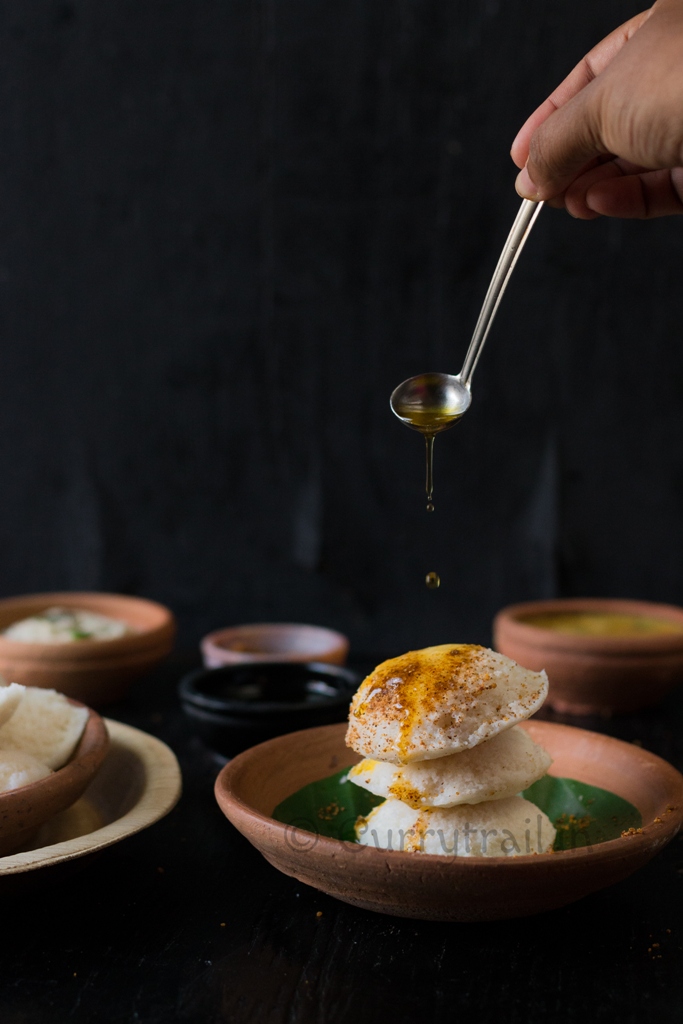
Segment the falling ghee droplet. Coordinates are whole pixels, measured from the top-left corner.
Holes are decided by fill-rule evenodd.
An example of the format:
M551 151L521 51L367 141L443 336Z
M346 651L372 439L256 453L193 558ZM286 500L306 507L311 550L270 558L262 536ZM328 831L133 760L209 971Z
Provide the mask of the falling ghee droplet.
M434 434L425 434L426 448L426 478L427 512L434 512L433 497L433 456Z
M427 588L432 589L437 589L440 585L440 578L436 572L429 572L426 576L425 580Z

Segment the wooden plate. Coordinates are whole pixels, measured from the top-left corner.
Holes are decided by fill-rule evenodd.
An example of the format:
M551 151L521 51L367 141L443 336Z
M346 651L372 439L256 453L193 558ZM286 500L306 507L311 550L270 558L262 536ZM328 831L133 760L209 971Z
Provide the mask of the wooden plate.
M683 776L664 760L634 745L593 732L547 722L531 721L523 726L554 758L551 774L571 778L612 791L637 806L643 820L642 831L597 845L558 853L504 858L461 858L387 851L319 836L269 817L274 809L287 795L360 759L344 745L345 725L325 726L282 736L247 750L226 765L217 778L214 792L222 811L271 864L284 873L351 904L395 916L448 921L495 920L525 916L560 907L627 877L664 847L680 830L683 820Z
M0 893L4 890L11 877L78 859L105 848L146 828L166 815L176 804L181 792L181 775L179 765L172 751L161 741L137 729L109 719L105 719L110 738L110 749L98 773L82 797L72 806L44 824L28 850L0 858Z

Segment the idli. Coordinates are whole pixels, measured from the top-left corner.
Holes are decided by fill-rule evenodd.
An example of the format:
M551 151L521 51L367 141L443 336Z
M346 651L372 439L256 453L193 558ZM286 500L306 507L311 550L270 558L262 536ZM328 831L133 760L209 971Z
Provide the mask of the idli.
M23 685L15 683L7 684L3 682L0 686L0 726L7 722L14 713L20 701L22 695L25 689Z
M31 754L21 750L0 750L0 792L3 792L16 789L46 777L52 774L51 769Z
M347 745L369 758L400 764L441 757L474 747L529 717L540 708L547 694L548 682L545 672L536 673L523 668L511 659L479 645L447 644L410 652L382 663L363 681L352 701L346 738Z
M552 760L544 749L533 741L524 728L514 727L485 742L458 753L439 758L412 762L404 767L380 760L365 759L350 770L348 780L378 796L388 798L394 796L412 808L435 807L449 807L460 804L473 804L510 797L525 789L546 774Z
M34 687L23 687L19 702L11 717L0 728L0 750L20 750L28 752L52 769L60 768L69 760L84 730L89 714L87 707L72 705L65 696L53 690Z
M507 857L551 852L556 832L548 817L533 804L518 795L506 799L448 808L417 810L397 799L389 799L374 809L367 818L360 818L356 826L357 840L360 844L390 850L463 857Z

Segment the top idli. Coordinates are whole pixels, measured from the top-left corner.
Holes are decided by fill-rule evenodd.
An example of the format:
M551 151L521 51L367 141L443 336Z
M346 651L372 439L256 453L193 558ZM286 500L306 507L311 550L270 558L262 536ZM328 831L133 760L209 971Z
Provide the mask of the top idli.
M511 659L479 645L463 644L446 644L409 652L380 664L362 683L352 701L346 738L347 745L366 757L398 764L443 757L475 746L528 718L540 708L547 696L548 682L545 672L536 673L523 668Z

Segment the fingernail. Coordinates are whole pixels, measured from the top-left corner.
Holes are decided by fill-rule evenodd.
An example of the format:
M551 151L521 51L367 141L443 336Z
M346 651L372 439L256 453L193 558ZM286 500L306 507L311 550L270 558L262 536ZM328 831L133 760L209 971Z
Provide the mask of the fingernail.
M599 211L595 209L592 200L591 194L592 190L589 188L586 193L584 197L584 201L586 206L589 210L599 216Z
M530 177L526 165L519 173L516 179L515 188L519 195L525 198L538 201L539 197L537 187Z

